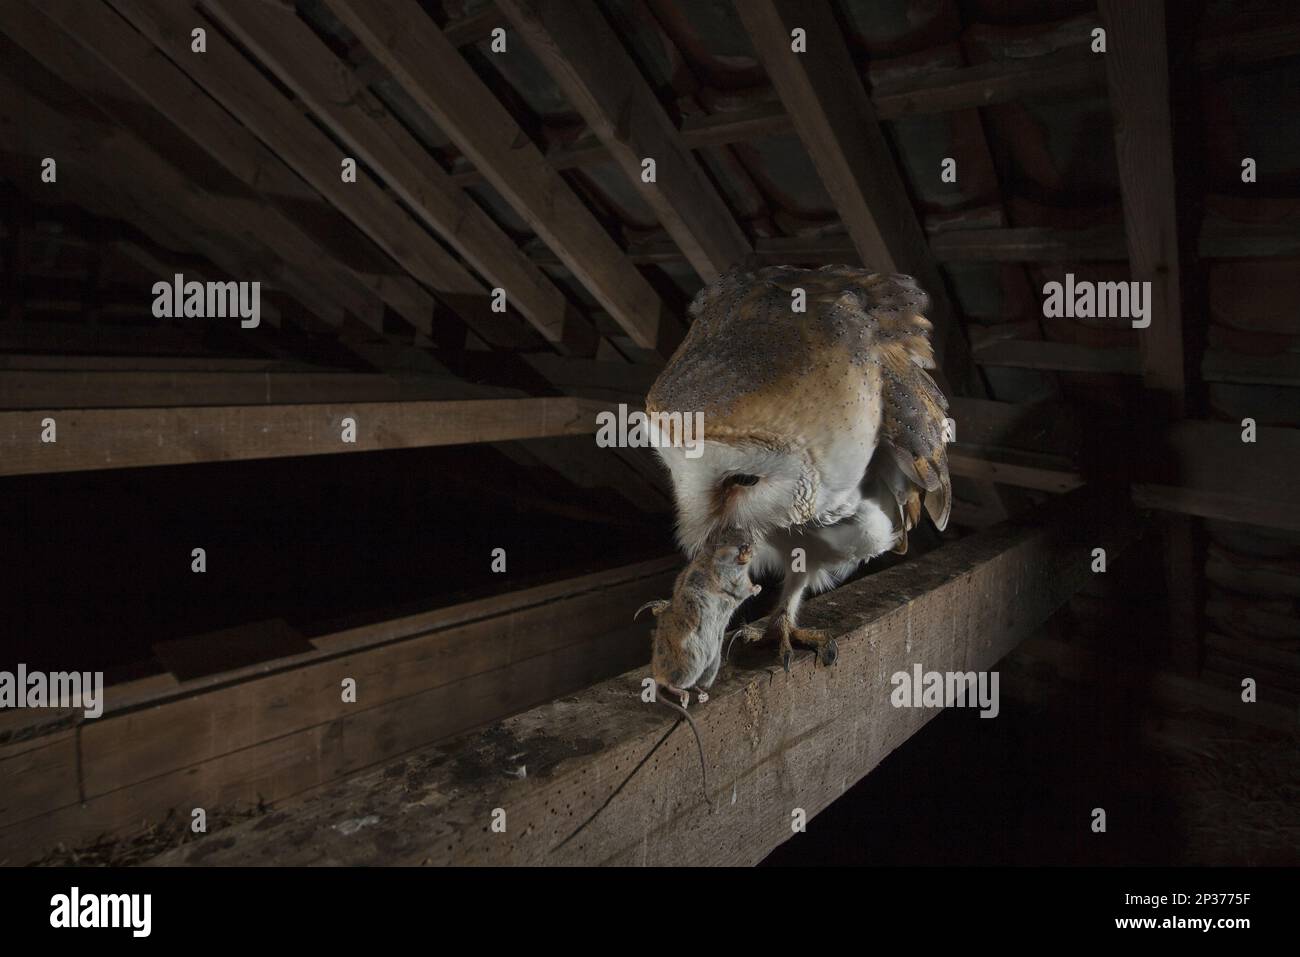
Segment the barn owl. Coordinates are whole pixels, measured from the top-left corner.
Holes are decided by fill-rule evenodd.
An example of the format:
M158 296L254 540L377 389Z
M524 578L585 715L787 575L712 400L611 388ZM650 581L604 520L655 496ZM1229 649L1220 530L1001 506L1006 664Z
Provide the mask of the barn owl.
M946 400L926 369L934 368L926 295L909 276L876 274L842 265L812 270L787 267L731 270L700 291L690 307L695 322L649 391L645 407L650 421L673 423L673 413L703 412L703 451L692 456L670 435L657 435L653 446L671 473L677 511L677 540L693 558L714 534L737 529L755 542L754 573L784 576L780 598L766 629L788 671L792 657L792 641L815 648L822 663L833 664L838 651L831 635L795 624L802 597L832 587L865 562L889 550L905 552L908 532L919 522L922 502L939 529L946 527L952 503L944 435Z

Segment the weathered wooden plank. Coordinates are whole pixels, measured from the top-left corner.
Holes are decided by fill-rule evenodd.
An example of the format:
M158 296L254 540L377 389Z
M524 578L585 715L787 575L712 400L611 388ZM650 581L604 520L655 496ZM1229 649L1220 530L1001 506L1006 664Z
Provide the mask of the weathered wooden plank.
M810 819L929 721L936 709L893 707L891 675L897 672L989 670L1089 578L1092 548L1117 554L1137 523L1117 505L1071 497L1031 524L1005 524L813 599L804 606L807 624L830 629L839 636L839 661L831 668L816 666L811 654L799 655L789 675L778 666L728 668L707 704L694 708L709 766L713 814L700 797L696 746L682 727L575 840L563 842L610 797L631 770L670 729L676 717L641 701L642 668L471 734L409 756L401 763L352 780L280 820L256 828L240 825L159 858L155 864L354 864L666 864L755 863L791 835L791 810L802 807ZM494 807L506 811L505 833L490 828ZM524 763L526 777L506 774ZM337 825L365 820L365 827ZM755 649L765 661L771 649Z
M1151 283L1152 294L1150 327L1142 330L1139 339L1144 381L1166 407L1164 415L1183 415L1186 390L1175 185L1163 0L1137 4L1119 0L1101 0L1098 8L1107 27L1109 47L1104 58L1115 125L1116 147L1132 280Z
M85 784L81 800L55 788L64 778L32 779L3 824L23 824L0 828L0 855L21 862L60 842L77 842L102 834L127 834L174 811L186 816L193 807L283 801L353 771L603 679L648 657L647 625L628 627L631 612L647 599L666 595L681 559L672 556L319 637L316 652L183 682L108 688L105 716L81 725L80 761L47 762L53 771ZM340 682L346 676L359 682L356 704L341 701ZM27 743L25 751L60 740L49 735ZM0 776L31 763L6 765L0 749Z
M1020 461L1004 456L995 457L985 454L969 454L958 446L950 446L948 450L948 462L951 474L1018 487L1061 493L1075 489L1085 484L1083 478L1068 466L1054 462L1043 463L1031 456L1024 456L1029 461Z
M1134 501L1141 506L1199 516L1300 531L1300 484L1295 481L1296 466L1300 461L1300 429L1259 427L1254 443L1243 442L1239 425L1213 422L1183 421L1171 426L1160 445L1147 451L1152 460L1151 479L1133 486Z
M410 401L461 398L474 394L475 386L449 377L343 372L213 371L191 368L161 369L154 371L107 371L71 369L5 370L0 365L0 409L121 408L175 406L201 406Z
M708 283L749 254L751 245L718 192L679 135L678 130L596 6L560 0L499 0L497 5L654 212L697 273ZM655 180L646 182L642 162L648 158L656 162Z
M594 433L596 413L606 404L567 396L528 399L256 406L172 407L153 409L125 409L0 412L0 476L113 468L167 465L462 444ZM42 421L47 415L57 422L57 442L42 442ZM354 419L356 442L343 442L343 419Z
M327 0L327 6L357 37L375 59L381 63L552 249L639 346L670 354L676 343L673 328L678 322L666 312L658 294L627 260L614 242L456 50L417 4L392 0Z
M951 229L930 235L930 248L938 262L1047 262L1122 261L1128 259L1123 230L1109 226L1080 230L1041 228Z
M976 363L988 366L1091 373L1135 375L1141 373L1138 351L1132 348L1097 348L1068 343L1034 340L1003 339L990 342L975 349L973 353Z

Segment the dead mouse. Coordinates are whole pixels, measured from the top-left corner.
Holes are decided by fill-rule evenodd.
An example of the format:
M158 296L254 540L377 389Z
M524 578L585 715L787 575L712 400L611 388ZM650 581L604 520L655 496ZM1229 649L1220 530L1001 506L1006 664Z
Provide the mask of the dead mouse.
M652 673L658 685L677 696L683 708L689 705L691 690L695 690L699 702L704 703L721 665L724 631L735 610L741 603L762 590L749 578L749 565L753 552L752 545L735 534L725 534L708 543L699 556L680 573L675 582L671 599L648 602L636 614L649 607L658 620L652 638Z
M692 717L686 710L693 689L699 702L704 702L721 666L724 632L733 613L744 600L762 591L748 576L753 547L736 532L725 532L709 543L675 580L672 598L648 602L635 612L637 616L649 607L657 619L652 639L652 673L657 685L680 697L681 705L656 695L656 701L679 713L679 720L645 755L594 813L555 848L563 847L581 833L616 797L684 719L693 731L699 752L704 797L712 812L702 740Z

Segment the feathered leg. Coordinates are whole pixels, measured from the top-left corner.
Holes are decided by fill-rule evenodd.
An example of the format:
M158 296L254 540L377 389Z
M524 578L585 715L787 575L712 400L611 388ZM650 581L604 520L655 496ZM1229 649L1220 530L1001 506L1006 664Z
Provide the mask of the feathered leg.
M816 650L818 658L824 665L833 665L838 655L838 648L834 637L820 629L803 628L796 625L797 614L809 577L806 572L793 572L788 572L782 587L782 592L777 608L770 617L763 637L776 639L778 646L778 656L786 671L790 671L793 655L792 642L811 647ZM758 640L759 635L756 629L748 629L741 634L748 641Z

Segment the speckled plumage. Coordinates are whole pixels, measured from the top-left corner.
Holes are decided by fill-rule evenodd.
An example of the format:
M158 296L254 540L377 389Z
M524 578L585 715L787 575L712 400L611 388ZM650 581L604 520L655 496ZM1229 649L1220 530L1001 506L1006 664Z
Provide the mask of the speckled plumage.
M703 453L694 461L675 448L657 449L672 473L678 508L678 537L692 556L718 528L738 528L763 543L756 561L761 570L786 572L784 603L791 622L805 587L823 589L886 549L905 550L907 531L919 521L922 501L940 529L946 525L952 500L942 428L948 404L926 369L934 367L930 324L923 314L929 299L910 277L874 273L842 265L813 270L788 267L732 270L701 291L691 306L692 328L649 391L647 412L703 412ZM802 547L807 556L807 573L793 571L790 550ZM805 294L805 311L793 309L798 290Z

